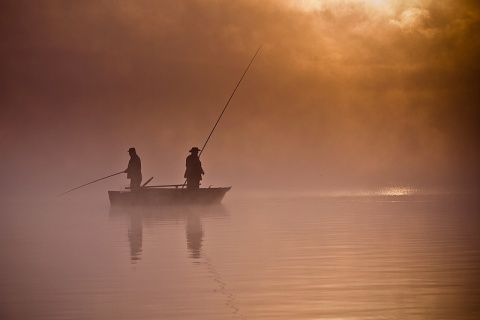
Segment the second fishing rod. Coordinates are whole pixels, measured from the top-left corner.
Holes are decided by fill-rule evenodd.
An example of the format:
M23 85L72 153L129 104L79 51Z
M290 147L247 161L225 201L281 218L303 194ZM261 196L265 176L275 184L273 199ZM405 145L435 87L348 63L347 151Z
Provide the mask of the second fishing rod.
M198 156L199 158L205 149L211 137L227 108L234 95L243 79L250 67L256 57L262 46L261 44L250 61L248 65L237 84L225 105L222 111L214 125L205 142L199 152ZM183 189L185 186L187 181L185 181L182 187Z

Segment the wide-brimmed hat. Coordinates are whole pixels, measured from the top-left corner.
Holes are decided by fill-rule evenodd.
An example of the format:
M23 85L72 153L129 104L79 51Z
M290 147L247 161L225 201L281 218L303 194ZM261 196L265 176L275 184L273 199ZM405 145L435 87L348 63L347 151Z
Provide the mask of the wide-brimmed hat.
M198 147L193 147L188 151L190 152L201 151Z

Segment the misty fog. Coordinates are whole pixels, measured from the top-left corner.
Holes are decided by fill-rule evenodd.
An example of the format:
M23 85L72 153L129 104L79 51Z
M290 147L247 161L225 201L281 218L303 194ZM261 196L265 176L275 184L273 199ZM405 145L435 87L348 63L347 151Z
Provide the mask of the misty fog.
M0 195L5 198L27 194L55 195L81 184L125 169L128 161L127 149L134 146L142 160L144 181L153 175L155 184L183 183L185 159L191 146L202 146L256 49L262 44L262 48L237 91L202 156L205 175L202 185L231 186L240 189L322 190L401 186L452 188L477 187L480 176L479 128L480 46L480 5L474 1L384 1L382 5L367 1L317 1L315 5L301 7L290 1L194 1L3 1L0 5L1 43L0 146L2 150ZM90 191L102 192L128 184L123 174L90 187Z

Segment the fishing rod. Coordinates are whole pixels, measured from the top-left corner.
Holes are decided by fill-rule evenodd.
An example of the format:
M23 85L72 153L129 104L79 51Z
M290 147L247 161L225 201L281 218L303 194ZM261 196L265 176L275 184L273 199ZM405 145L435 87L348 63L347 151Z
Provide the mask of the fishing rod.
M260 45L241 77L224 107L213 128L207 138L203 146L200 151L199 155L198 156L200 157L211 137L219 122L227 108L237 89L242 81L244 77L254 60L260 50L262 46L263 45ZM182 189L184 188L187 182L187 180L186 179L183 185L182 184Z
M254 60L260 50L262 46L263 45L260 45L255 54L251 60L243 74L237 84L226 104L223 109L213 128L210 133L208 137L200 151L199 156L200 157L211 137L219 122L228 106L236 91L242 81L250 66Z
M61 196L70 192L78 189L85 186L101 180L106 179L113 176L120 174L125 172L126 171L123 171L113 174L107 176L93 181L87 183L70 190L58 195L57 197Z

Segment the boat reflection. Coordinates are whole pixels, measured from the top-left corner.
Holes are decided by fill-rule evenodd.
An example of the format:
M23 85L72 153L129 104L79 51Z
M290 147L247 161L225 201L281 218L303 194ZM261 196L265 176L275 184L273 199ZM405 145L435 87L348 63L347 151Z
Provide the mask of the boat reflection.
M127 233L130 250L130 257L132 264L142 259L143 233L144 225L154 223L159 224L184 223L186 231L186 240L188 257L192 259L200 259L204 235L204 229L202 223L202 219L221 218L227 216L227 209L221 204L216 205L202 206L162 206L158 207L152 206L113 206L110 208L109 217L112 220L124 219L128 221L128 229Z

